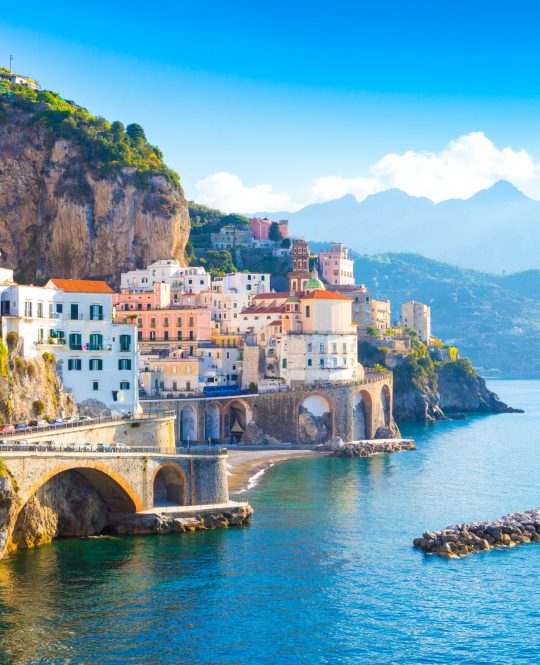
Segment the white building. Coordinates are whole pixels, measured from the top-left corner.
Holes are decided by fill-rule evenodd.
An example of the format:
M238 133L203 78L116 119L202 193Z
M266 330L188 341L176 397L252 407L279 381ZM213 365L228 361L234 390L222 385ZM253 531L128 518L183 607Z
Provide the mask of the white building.
M422 303L415 301L410 301L402 305L401 310L402 324L407 328L411 328L417 332L421 340L429 344L431 339L431 311L430 307Z
M251 302L251 298L256 294L270 291L270 279L271 275L267 273L236 272L227 274L221 277L216 277L212 282L212 290L224 293L245 293L248 297L248 301Z
M227 333L234 333L239 331L239 319L241 311L248 306L248 299L245 293L225 293L210 290L199 293L200 306L211 311L212 322L216 322L222 332Z
M179 261L174 259L162 259L151 264L144 269L129 271L121 275L121 290L132 291L151 291L155 282L164 282L174 289L190 293L197 293L210 288L211 278L204 268L200 266L181 267Z
M131 324L115 325L112 320L112 300L113 290L104 282L88 280L51 279L44 287L10 284L0 284L2 321L2 337L5 343L10 332L18 335L21 355L30 358L40 355L47 351L53 353L57 362L57 369L65 388L72 393L78 403L91 399L101 402L110 410L116 412L138 410L138 389L137 384L138 354L135 327Z
M201 385L234 385L238 383L242 365L241 362L241 349L234 347L225 347L213 345L200 345L196 350L196 355L200 362L199 368Z

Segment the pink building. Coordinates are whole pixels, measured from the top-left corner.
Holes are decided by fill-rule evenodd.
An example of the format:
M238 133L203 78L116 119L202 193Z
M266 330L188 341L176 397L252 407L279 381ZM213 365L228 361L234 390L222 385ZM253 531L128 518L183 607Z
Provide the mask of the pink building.
M253 238L257 240L268 240L271 226L273 221L266 218L262 219L253 217L251 221L251 230ZM288 220L280 220L278 223L282 238L288 238Z
M118 293L113 295L113 306L117 313L121 311L134 311L160 309L168 307L171 301L171 288L169 284L162 282L154 282L152 290L144 291L133 291L129 289L125 289Z
M319 254L319 265L323 280L328 284L332 286L339 285L350 285L354 284L353 266L354 261L348 258L348 249L340 243L333 243L329 251L321 251Z
M160 342L209 341L211 336L211 311L206 309L186 309L178 307L174 308L147 310L140 310L131 312L117 311L115 322L120 322L124 319L135 319L139 342Z

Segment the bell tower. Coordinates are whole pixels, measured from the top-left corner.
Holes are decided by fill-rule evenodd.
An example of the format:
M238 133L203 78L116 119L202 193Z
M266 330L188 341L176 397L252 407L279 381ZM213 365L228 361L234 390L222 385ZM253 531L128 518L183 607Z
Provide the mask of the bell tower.
M307 242L303 240L294 240L291 253L292 259L292 271L288 273L289 283L289 291L295 293L304 290L305 286L311 275L309 268L309 246Z

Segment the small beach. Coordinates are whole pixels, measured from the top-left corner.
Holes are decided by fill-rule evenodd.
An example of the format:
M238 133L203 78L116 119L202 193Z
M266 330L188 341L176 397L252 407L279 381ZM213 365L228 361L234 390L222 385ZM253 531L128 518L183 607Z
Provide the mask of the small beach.
M227 464L228 469L229 489L231 493L237 493L245 491L252 488L262 476L266 470L268 468L276 463L287 460L305 457L310 457L325 454L311 450L293 450L289 449L259 450L229 450Z

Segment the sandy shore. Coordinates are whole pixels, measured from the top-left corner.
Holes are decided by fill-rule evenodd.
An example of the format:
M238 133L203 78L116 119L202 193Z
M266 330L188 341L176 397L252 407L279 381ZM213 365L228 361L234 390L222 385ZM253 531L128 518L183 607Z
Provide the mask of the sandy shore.
M229 450L228 454L229 488L232 493L248 488L250 480L258 473L262 472L272 464L293 458L310 457L322 454L309 450L295 450L286 449L282 450L253 450L249 451L235 450Z

